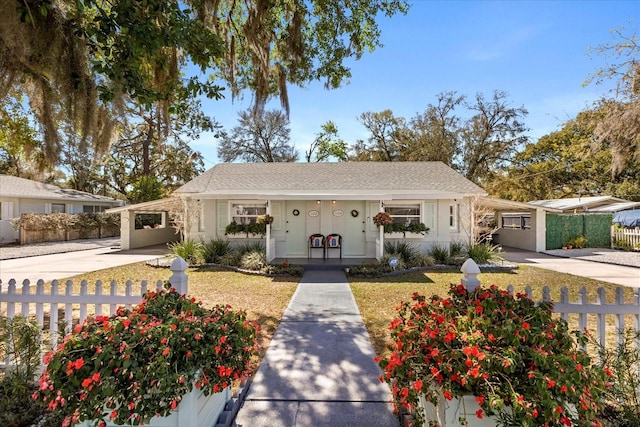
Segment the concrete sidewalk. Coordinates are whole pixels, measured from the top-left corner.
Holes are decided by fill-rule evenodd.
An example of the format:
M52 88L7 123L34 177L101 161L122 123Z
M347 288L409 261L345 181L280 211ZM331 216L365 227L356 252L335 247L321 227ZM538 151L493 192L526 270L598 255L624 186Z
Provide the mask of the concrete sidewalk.
M630 287L640 287L640 268L636 267L611 264L599 261L594 261L574 257L567 258L573 254L580 255L579 251L570 252L564 257L555 256L518 249L505 247L502 255L506 260L523 264L528 264L540 268L598 280ZM621 253L629 258L640 257L640 254L634 253Z
M344 273L340 271L306 271L286 311L275 335L255 377L249 387L245 401L236 418L234 425L238 427L320 427L324 426L359 427L397 427L400 423L392 411L390 390L387 385L379 382L380 369L373 360L375 354Z

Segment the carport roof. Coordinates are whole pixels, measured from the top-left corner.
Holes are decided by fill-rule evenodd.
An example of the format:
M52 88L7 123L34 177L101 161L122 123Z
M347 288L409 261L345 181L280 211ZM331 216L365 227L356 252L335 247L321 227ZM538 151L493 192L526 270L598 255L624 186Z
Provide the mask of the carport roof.
M486 197L481 197L479 200L480 205L492 209L499 211L520 211L525 210L529 211L539 209L541 209L547 212L559 213L563 210L550 207L533 205L529 203Z

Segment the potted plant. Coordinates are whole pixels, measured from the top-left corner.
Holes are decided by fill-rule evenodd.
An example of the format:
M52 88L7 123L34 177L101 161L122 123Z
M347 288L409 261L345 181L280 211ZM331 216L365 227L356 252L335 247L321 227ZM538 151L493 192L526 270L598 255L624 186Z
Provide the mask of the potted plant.
M271 225L274 221L274 217L268 214L263 214L265 215L260 215L257 219L257 223L262 224L266 224Z
M196 388L206 396L228 390L232 383L247 375L249 362L256 349L256 327L246 320L246 314L224 306L206 309L194 299L179 295L173 288L145 294L141 303L132 309L119 308L114 316L97 316L76 326L59 347L45 356L46 369L40 379L40 387L33 397L45 403L50 410L64 415L66 426L88 420L102 426L113 424L147 424L154 416L165 417L178 408L183 397Z
M401 303L397 317L391 324L390 355L377 358L383 371L382 379L390 384L396 407L414 415L416 424L450 426L440 419L443 406L468 395L466 402L478 403L478 410L460 415L462 425L474 426L474 422L489 416L497 418L492 425L511 426L597 426L596 415L601 404L610 371L592 363L590 356L578 347L587 341L584 334L578 334L575 341L569 332L566 321L553 315L552 304L548 302L537 304L522 294L513 295L494 286L467 291L463 285L452 285L447 298L435 295L428 299L415 293L411 302ZM430 414L424 413L432 405Z
M392 218L388 213L384 212L378 212L372 219L374 223L377 227L384 227L389 224L393 223L393 219Z

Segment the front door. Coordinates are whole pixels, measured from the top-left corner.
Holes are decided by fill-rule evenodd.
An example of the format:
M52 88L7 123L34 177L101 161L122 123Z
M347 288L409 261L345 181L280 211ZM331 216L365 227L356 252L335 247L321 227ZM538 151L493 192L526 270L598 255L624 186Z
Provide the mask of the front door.
M286 257L298 257L307 256L307 237L306 227L307 205L307 201L286 201L286 213L285 217L286 221Z
M365 257L366 220L365 201L341 201L344 207L343 224L343 255L350 257Z

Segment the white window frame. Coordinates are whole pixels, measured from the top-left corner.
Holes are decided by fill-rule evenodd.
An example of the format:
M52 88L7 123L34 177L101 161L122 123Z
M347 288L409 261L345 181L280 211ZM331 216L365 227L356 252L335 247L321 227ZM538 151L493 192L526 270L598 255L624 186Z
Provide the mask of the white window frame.
M403 223L408 224L416 220L415 222L419 223L423 222L422 219L423 208L421 202L413 201L408 201L404 202L384 202L384 208L385 212L391 216L395 223ZM402 209L400 208L412 209L417 208L417 214L400 214L389 212L389 210L393 211L394 208ZM409 220L400 221L404 218Z
M266 201L250 200L233 200L229 202L228 209L228 224L234 221L239 224L245 224L256 223L258 217L266 214L267 210L267 205ZM239 208L243 209L244 213L239 213Z
M457 231L458 230L459 220L459 204L455 203L449 205L449 229Z
M66 213L67 209L67 205L63 203L51 203L51 213ZM60 207L62 207L62 210L60 210Z

